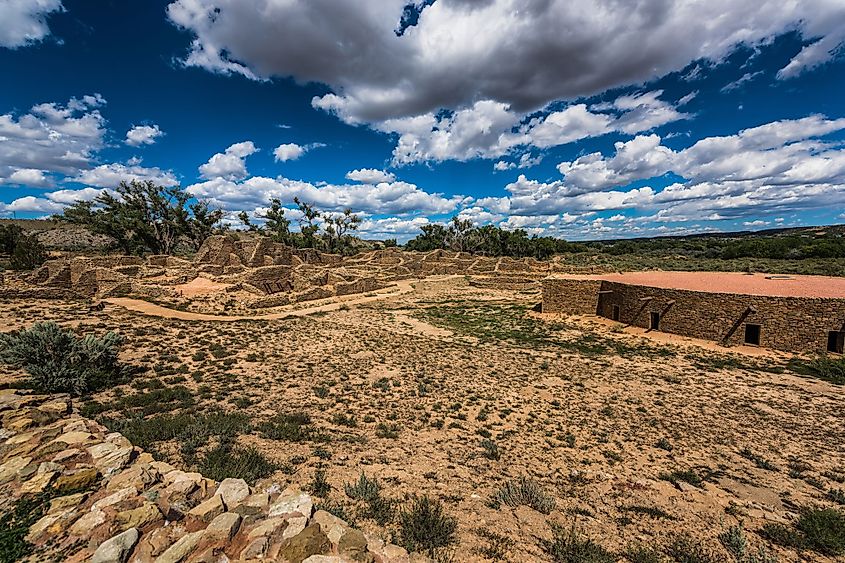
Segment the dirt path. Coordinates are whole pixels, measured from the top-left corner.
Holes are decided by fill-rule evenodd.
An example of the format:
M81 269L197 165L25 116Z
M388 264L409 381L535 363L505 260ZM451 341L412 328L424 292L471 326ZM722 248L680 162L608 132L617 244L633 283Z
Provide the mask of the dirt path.
M255 315L225 316L190 312L173 309L154 304L144 300L129 298L109 298L103 300L112 305L116 305L135 312L150 316L173 319L193 321L219 321L228 322L248 320L273 320L310 315L315 313L333 311L345 306L357 305L390 298L394 298L414 291L413 285L419 280L400 280L385 291L371 293L364 296L346 296L339 298L335 298L330 302L303 308L292 308L302 304L287 306L275 314ZM450 279L456 276L444 276L443 281ZM426 281L439 281L429 279Z

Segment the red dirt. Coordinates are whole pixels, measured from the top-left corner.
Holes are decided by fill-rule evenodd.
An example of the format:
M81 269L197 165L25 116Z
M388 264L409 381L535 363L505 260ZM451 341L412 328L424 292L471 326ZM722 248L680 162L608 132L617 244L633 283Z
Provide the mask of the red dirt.
M708 272L647 271L596 275L556 275L555 277L567 279L602 280L658 288L686 290L704 292L786 297L833 298L845 298L845 278L822 276L760 274Z

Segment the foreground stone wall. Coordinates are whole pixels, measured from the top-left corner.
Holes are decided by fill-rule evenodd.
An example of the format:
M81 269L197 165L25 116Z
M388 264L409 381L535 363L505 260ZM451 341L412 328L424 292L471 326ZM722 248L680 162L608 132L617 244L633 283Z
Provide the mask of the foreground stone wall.
M613 318L613 306L619 307L619 322L648 329L652 313L659 313L659 331L721 342L727 345L740 345L744 343L746 324L760 325L760 345L778 350L794 352L826 352L828 331L842 331L845 326L845 299L832 299L760 296L658 288L605 281L554 279L546 279L544 283L544 312L560 312L570 314L587 313L590 308L601 317ZM595 291L591 283L600 286Z
M35 547L29 560L105 563L157 563L261 561L324 563L360 562L367 563L404 563L429 561L424 557L366 535L325 511L315 511L311 496L295 488L275 484L256 490L240 479L227 479L218 483L199 474L179 470L134 447L126 438L72 412L66 396L28 396L5 390L0 392L0 506L5 512L21 497L53 491L52 499L43 508L43 516L29 528L26 540Z

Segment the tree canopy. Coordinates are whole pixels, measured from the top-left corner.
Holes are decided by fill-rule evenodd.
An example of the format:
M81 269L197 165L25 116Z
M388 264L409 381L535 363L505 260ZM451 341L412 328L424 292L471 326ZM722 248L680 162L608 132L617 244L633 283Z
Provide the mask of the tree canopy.
M557 253L587 251L583 245L549 237L529 236L525 230L521 229L510 231L492 225L476 226L469 220L463 220L454 216L448 225L428 224L421 227L422 233L407 243L405 249L415 251L429 251L439 249L446 249L490 256L531 257L539 259L546 259Z
M170 187L160 186L151 181L133 181L121 182L112 193L104 191L92 201L80 201L70 206L57 218L87 227L91 231L112 237L126 254L173 254L178 245L184 242L197 249L214 230L223 217L223 210L211 209L207 202L200 200L189 204L191 197L180 187Z

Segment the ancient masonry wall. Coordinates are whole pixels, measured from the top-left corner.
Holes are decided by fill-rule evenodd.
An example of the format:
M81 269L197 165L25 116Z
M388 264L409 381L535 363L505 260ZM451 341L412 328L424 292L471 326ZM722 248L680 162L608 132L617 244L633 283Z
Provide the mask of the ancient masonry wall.
M746 324L760 325L760 345L778 350L796 352L825 352L829 331L842 331L845 326L845 299L781 297L702 292L686 290L648 287L606 281L554 279L544 280L543 311L573 314L596 314L612 319L614 305L619 308L619 321L626 324L650 329L652 313L660 314L658 330L666 332L736 345L744 344Z
M196 473L179 470L134 447L126 438L72 412L67 396L22 395L10 390L0 390L0 506L8 507L24 496L53 492L25 537L35 550L28 560L103 563L218 563L224 561L267 561L318 563L424 563L430 559L365 534L327 512L315 509L311 496L296 488L272 484L256 489L240 479L226 479L219 483Z
M571 315L596 314L601 281L597 280L581 280L548 278L542 281L542 312L562 313Z

